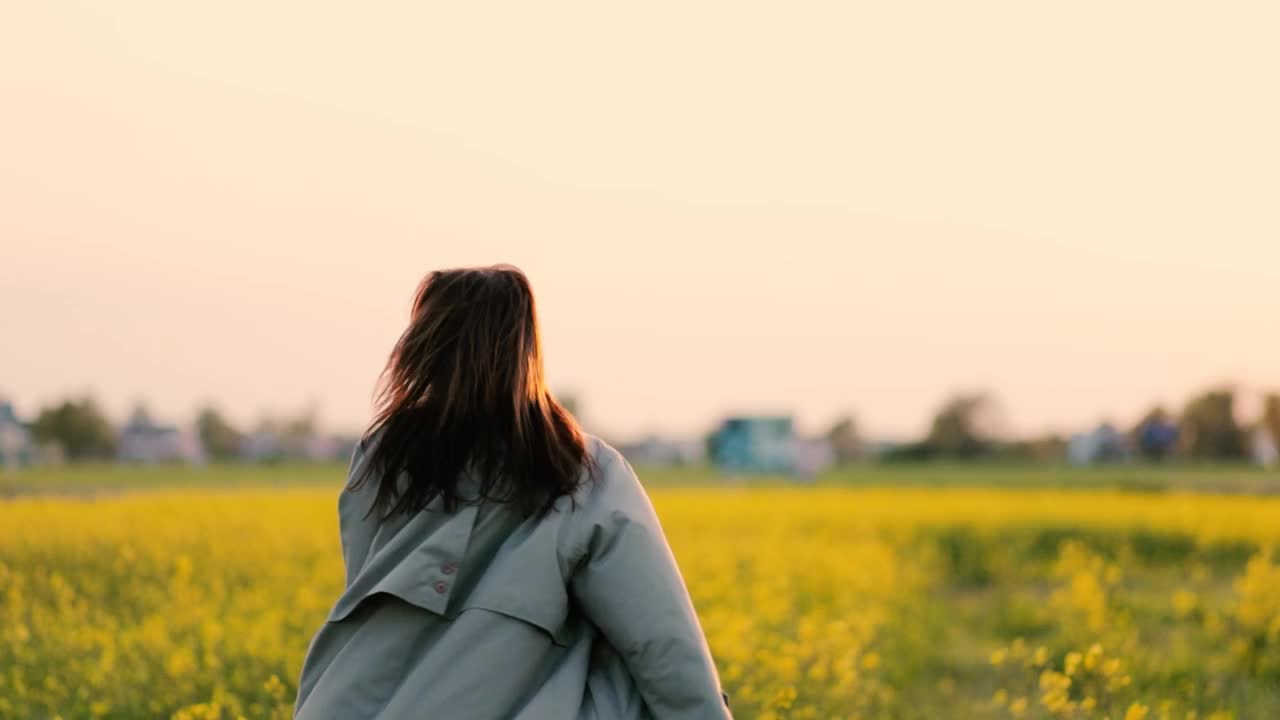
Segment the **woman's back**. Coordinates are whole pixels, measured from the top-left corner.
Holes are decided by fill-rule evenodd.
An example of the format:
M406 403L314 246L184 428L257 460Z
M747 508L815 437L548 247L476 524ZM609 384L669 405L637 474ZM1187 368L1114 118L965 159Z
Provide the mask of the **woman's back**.
M687 595L646 496L625 461L601 440L589 439L596 472L573 497L562 497L547 515L527 516L506 503L468 502L467 489L480 485L474 477L461 483L463 505L454 514L435 508L384 523L368 515L371 492L345 492L339 502L343 551L347 566L347 588L312 645L300 681L297 717L305 720L375 718L728 718L711 661ZM353 475L369 470L361 454L352 465Z

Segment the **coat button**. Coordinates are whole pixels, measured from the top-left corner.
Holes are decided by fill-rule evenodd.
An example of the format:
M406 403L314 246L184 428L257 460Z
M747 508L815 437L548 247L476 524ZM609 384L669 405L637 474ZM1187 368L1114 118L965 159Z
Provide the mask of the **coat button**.
M441 571L445 574L450 574L454 573L456 569L456 565L450 562L446 562L441 565Z
M436 593L443 594L447 591L448 587L445 582L436 582L435 587Z

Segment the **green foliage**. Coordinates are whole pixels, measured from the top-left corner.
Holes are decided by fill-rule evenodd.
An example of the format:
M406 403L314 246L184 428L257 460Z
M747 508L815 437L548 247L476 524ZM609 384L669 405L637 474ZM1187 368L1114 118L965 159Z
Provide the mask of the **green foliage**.
M195 424L197 433L207 454L214 460L223 460L235 458L239 455L244 438L243 434L228 422L216 408L210 406L203 409L198 413Z
M831 444L838 462L850 462L861 458L863 454L861 442L855 420L850 416L846 415L837 420L828 431L826 435L827 439Z
M990 396L984 393L959 394L946 402L935 416L925 443L934 457L973 458L988 454L994 449L996 440L994 427L995 405Z
M1247 453L1246 433L1238 424L1234 415L1235 392L1225 388L1206 392L1192 399L1185 408L1182 419L1182 438L1184 454L1195 459L1220 460L1244 459Z
M114 455L117 447L117 437L109 421L90 396L79 399L67 400L59 405L44 409L40 412L32 426L32 434L39 443L57 443L71 460L105 459Z
M1078 467L1010 462L981 461L977 462L897 463L870 463L845 465L820 474L815 482L820 486L945 488L1070 489L1111 489L1156 494L1171 491L1265 495L1280 494L1280 475L1248 464L1215 465L1209 464L1122 465L1099 467ZM175 485L216 487L227 486L331 483L341 485L346 464L287 463L275 468L251 464L216 464L206 467L66 466L36 466L0 475L0 494L39 491L75 492ZM716 486L733 481L706 466L690 465L675 467L637 467L643 482L650 488ZM778 475L753 477L750 486L794 487L794 478Z
M1276 444L1280 446L1280 393L1268 394L1264 399L1263 404L1263 412L1261 420L1262 427L1266 429Z
M1155 406L1146 413L1130 432L1130 441L1144 459L1151 461L1163 461L1171 455L1174 449L1171 442L1166 445L1150 441L1146 436L1148 428L1169 425L1173 422L1173 418L1163 407Z
M1061 435L1050 434L1032 438L1010 442L998 448L998 453L1001 458L1042 463L1063 461L1067 452L1067 441Z

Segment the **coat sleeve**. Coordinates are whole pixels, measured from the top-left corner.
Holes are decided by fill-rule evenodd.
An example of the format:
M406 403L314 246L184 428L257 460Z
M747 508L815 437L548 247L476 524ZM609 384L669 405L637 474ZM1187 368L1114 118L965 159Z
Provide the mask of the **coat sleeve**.
M339 516L339 527L346 579L345 586L349 587L362 569L372 542L375 524L368 521L372 495L377 490L371 478L359 491L351 491L347 486L341 491L338 504ZM348 485L368 470L367 463L368 454L362 443L354 450L348 473Z
M569 585L582 610L622 657L650 711L657 720L723 720L731 717L708 646L683 580L650 501L629 465L613 451L601 463L591 497L583 508L580 557Z

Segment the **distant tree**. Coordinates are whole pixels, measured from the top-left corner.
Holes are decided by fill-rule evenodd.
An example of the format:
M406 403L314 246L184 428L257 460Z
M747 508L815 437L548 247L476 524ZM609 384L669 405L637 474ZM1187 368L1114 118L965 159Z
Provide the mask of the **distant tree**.
M278 424L279 436L286 454L293 457L300 457L306 455L308 443L316 436L318 429L318 412L313 408L301 413L295 417L286 419Z
M849 462L862 458L862 446L855 420L850 416L846 415L838 419L826 433L826 438L831 445L837 462Z
M142 427L150 427L154 425L151 414L145 403L139 402L134 407L129 416L127 424Z
M1260 423L1262 427L1268 432L1277 446L1280 446L1280 393L1271 393L1266 396L1263 401L1263 411Z
M32 434L38 442L55 444L61 447L67 458L71 460L104 459L114 456L117 445L116 431L91 397L63 401L58 405L41 410L32 425Z
M715 463L719 457L721 435L719 427L705 433L703 440L705 456L710 462Z
M286 452L282 438L282 423L270 417L263 417L245 438L241 448L241 457L255 461L271 463L278 462L284 459Z
M281 435L288 440L294 439L305 440L313 436L318 425L315 414L311 412L306 412L296 417L287 419L281 424Z
M985 393L970 393L955 396L948 400L935 416L925 444L936 457L971 458L985 454L994 449L996 442L996 407L991 397Z
M885 448L879 456L880 460L887 463L900 463L921 462L936 459L938 453L925 441L914 442L895 445Z
M215 460L225 460L237 458L241 451L244 435L226 420L216 408L208 406L198 412L195 422L196 431L207 455Z
M1247 440L1245 431L1239 426L1234 415L1235 393L1232 389L1222 388L1206 392L1192 399L1183 411L1181 426L1181 443L1183 452L1189 457L1196 459L1215 460L1233 460L1246 458L1247 452Z
M1173 417L1160 406L1156 406L1147 412L1131 431L1130 437L1132 444L1145 459L1155 461L1163 460L1171 456L1175 450L1178 433Z
M1007 443L1000 450L1000 456L1007 459L1040 462L1061 462L1067 455L1067 440L1056 433L1019 440Z

